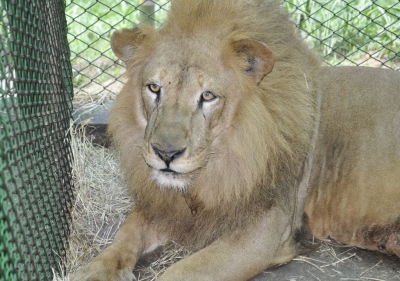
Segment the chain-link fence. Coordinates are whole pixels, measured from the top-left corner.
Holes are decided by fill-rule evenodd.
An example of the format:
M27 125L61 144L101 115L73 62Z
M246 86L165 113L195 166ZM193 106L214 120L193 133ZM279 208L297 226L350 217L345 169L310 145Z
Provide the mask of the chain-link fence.
M67 0L66 16L68 24L68 39L70 44L71 54L71 62L73 66L73 73L74 91L76 95L75 102L84 104L89 101L90 103L94 99L100 103L111 98L112 100L122 87L124 81L120 80L122 63L117 61L115 56L110 49L110 36L115 29L129 28L140 22L147 21L157 27L165 20L169 6L169 0L148 1L134 0L117 1L113 0L82 0Z
M317 48L329 65L362 65L400 69L400 2L396 0L284 0L281 5L291 12L293 20L309 43L311 47ZM102 101L109 98L113 99L114 95L120 91L123 82L119 79L122 67L110 50L109 39L114 30L128 27L145 20L158 27L165 18L170 2L166 0L149 1L137 0L68 0L66 13L68 25L68 38L72 52L71 57L74 73L73 78L75 92L77 96L76 102L85 102L89 93L91 99Z
M400 70L400 2L397 0L316 0L312 1L308 0L285 0L284 4L293 14L293 20L300 29L302 34L310 44L311 47L316 47L325 58L328 64L333 65L362 65L378 67L385 67Z
M65 245L68 234L70 216L68 208L71 204L72 196L71 183L71 157L68 131L71 117L73 88L69 49L66 35L65 6L64 0L0 0L0 185L0 281L15 281L52 280L52 268L59 269L65 250Z

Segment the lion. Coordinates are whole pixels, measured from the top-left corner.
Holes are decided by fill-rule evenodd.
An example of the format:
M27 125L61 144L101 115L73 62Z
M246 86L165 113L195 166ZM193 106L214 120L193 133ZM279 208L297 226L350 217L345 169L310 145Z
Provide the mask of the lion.
M116 234L113 243L73 276L72 280L128 281L135 278L132 272L139 257L172 240L191 248L195 253L170 266L158 280L247 280L269 267L291 261L302 249L302 237L308 232L317 239L331 238L350 245L400 256L400 74L396 71L363 67L323 67L319 56L307 47L277 2L272 0L173 0L168 21L158 29L143 25L115 32L111 39L112 49L117 57L126 63L127 82L118 96L109 117L109 132L115 146L121 155L121 165L136 202L126 220Z

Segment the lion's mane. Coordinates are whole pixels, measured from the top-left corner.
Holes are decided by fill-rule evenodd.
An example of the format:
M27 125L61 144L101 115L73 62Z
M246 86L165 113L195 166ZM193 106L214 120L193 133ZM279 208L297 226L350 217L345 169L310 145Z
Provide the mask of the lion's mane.
M276 1L269 0L261 1L236 0L200 1L173 0L167 22L158 31L146 26L140 26L143 38L128 65L127 74L128 80L114 106L109 118L109 132L116 147L120 153L122 165L132 193L136 201L134 208L148 220L156 222L173 240L200 248L222 234L251 223L274 204L285 204L288 197L294 194L301 172L301 167L310 145L311 134L315 121L315 92L313 80L319 70L320 61L306 46L295 32L294 27ZM212 37L220 39L222 52L221 57L225 64L233 70L241 84L243 94L248 96L244 103L240 105L228 130L224 131L211 145L211 152L206 166L199 170L196 178L186 192L165 189L161 190L149 177L150 169L144 161L141 152L145 126L141 113L139 77L143 66L151 59L158 42L165 39L176 40L177 52L181 52L179 45L180 40L195 40L195 34L206 32ZM259 40L272 50L275 62L273 70L257 85L245 78L228 46L233 42L244 39ZM198 42L205 48L208 42Z

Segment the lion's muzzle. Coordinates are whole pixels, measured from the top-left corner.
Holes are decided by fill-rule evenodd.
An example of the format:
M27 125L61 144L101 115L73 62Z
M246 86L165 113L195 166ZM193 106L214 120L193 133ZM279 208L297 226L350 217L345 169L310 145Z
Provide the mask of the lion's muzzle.
M155 144L151 144L151 146L155 154L165 163L167 167L166 169L169 170L170 163L176 159L177 159L183 155L186 149L187 148L181 149L175 149L175 147L174 146L165 144L163 145L156 143Z
M181 173L179 171L175 165L178 159L183 157L187 148L180 149L176 149L175 146L169 144L165 142L160 143L151 143L150 146L152 150L155 160L161 164L162 162L164 167L158 166L156 169L153 165L152 179L156 181L160 187L174 188L179 189L184 189L189 183L189 178Z

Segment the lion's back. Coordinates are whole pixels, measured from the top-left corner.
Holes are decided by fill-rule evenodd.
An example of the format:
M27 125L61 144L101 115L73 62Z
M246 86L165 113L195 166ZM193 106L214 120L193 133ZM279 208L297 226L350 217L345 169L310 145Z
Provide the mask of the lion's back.
M400 237L396 236L400 229L400 73L395 71L362 67L337 67L326 69L321 76L321 115L318 139L311 182L311 191L306 206L306 212L309 217L311 230L319 238L331 237L342 242L376 250L381 250L399 255L400 249L394 245L400 242Z

